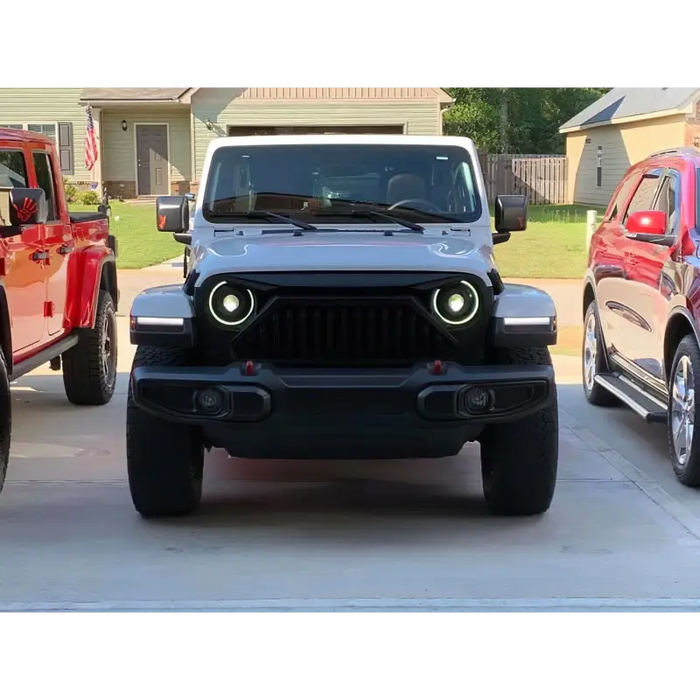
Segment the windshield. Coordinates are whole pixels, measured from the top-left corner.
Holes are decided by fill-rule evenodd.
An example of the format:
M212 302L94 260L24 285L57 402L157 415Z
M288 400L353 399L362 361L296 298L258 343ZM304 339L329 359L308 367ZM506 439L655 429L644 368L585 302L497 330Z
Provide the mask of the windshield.
M333 223L357 221L356 209L390 211L404 220L431 222L439 221L474 222L481 216L481 206L473 165L466 150L451 146L349 144L227 146L218 149L213 153L203 204L203 216L212 222L243 221L249 212L270 212L292 216L297 219L321 221L326 217L333 217Z

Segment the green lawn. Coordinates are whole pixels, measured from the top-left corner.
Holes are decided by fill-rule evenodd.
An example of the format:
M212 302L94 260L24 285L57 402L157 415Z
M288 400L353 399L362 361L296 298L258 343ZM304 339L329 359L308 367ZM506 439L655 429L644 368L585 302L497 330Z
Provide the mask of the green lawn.
M116 201L111 201L112 216L110 222L110 230L118 238L119 254L117 262L119 269L137 269L160 263L183 254L183 246L175 241L170 233L159 232L156 227L155 203L133 205ZM96 211L97 207L76 203L69 206L70 211Z
M565 206L530 206L527 231L513 233L509 241L495 246L494 251L500 274L504 277L581 279L584 275L586 264L586 211L591 207ZM600 218L602 211L598 209Z

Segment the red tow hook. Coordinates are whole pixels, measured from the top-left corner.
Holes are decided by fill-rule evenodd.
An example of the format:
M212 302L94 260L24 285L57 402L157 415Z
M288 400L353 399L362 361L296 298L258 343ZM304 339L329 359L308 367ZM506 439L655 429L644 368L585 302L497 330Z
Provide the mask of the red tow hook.
M245 362L243 369L243 374L246 376L255 376L258 372L258 368L254 362L250 360Z
M439 360L435 360L433 363L429 363L428 368L429 372L434 375L442 375L446 374L447 370L446 364Z

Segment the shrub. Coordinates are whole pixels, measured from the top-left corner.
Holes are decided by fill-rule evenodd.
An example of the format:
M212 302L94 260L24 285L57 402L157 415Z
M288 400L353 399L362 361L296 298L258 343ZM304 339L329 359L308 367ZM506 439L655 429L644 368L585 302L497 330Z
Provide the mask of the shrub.
M79 196L79 200L82 204L91 206L94 205L99 205L101 202L100 198L97 192L91 190L81 193Z
M72 184L67 182L64 177L63 183L65 195L68 202L72 203L76 201L78 196L78 190L76 186Z

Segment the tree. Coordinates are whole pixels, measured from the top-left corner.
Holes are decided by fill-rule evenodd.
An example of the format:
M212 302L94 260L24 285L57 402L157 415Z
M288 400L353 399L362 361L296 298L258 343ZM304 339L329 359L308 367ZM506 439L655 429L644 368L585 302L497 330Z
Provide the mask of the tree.
M562 153L564 149L564 137L558 133L559 126L607 92L610 88L444 88L456 100L453 106L445 115L444 128L445 134L469 136L473 138L479 150L494 153Z

